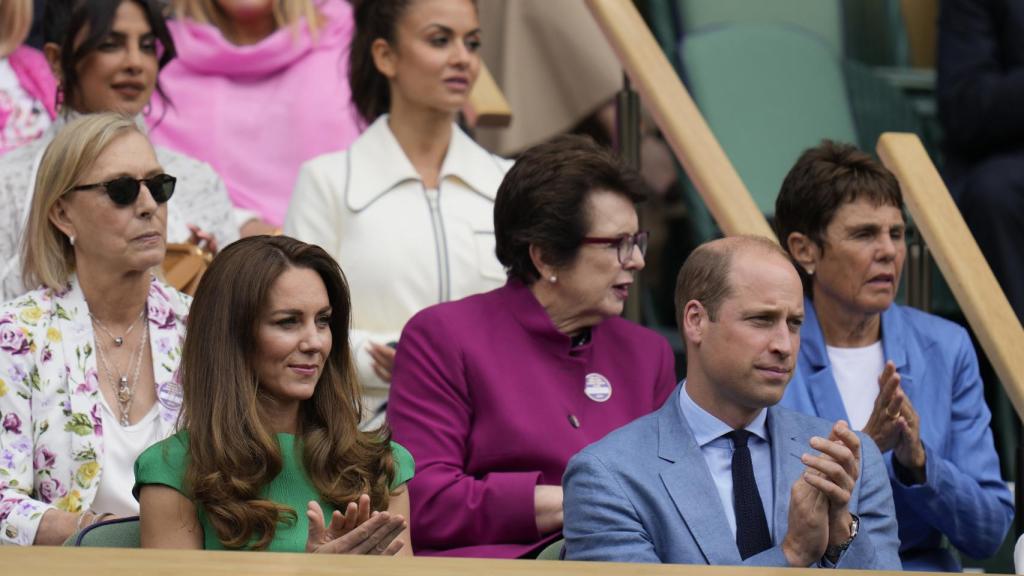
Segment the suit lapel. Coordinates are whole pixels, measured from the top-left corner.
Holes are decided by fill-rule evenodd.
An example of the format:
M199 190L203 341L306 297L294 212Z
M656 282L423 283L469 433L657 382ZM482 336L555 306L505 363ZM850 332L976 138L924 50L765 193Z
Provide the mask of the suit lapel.
M841 419L849 421L843 402L832 372L823 335L812 301L805 298L805 322L801 330L801 346L800 357L807 365L806 382L816 412L819 417L834 422Z
M774 505L773 540L776 545L781 542L788 530L788 518L790 491L793 485L802 475L804 466L800 459L801 455L811 449L805 443L806 431L802 430L783 415L778 407L769 407L768 412L768 427L771 438L771 454L774 490Z
M706 463L679 406L680 386L668 403L659 411L659 456L673 464L659 474L673 502L685 522L709 565L736 565L742 562L716 488Z
M150 348L152 357L154 378L160 415L159 424L162 436L169 436L174 430L182 399L182 392L177 373L184 331L185 319L179 310L173 294L169 292L167 287L154 278L151 283L147 301L147 312L150 334Z
M53 295L52 313L61 335L62 359L66 373L66 390L69 396L70 411L64 424L64 431L70 435L74 484L70 489L80 491L80 498L71 498L68 502L90 502L99 483L94 480L102 473L99 467L102 460L102 442L98 441L102 434L102 421L100 411L100 378L97 371L97 359L87 306L76 278L72 278L68 292ZM78 474L82 469L89 470L89 474Z
M917 366L911 365L910 358L911 354L910 347L916 345L917 339L906 337L899 307L894 304L882 313L881 324L883 348L885 359L893 362L900 376L900 386L911 399L916 398L914 370L919 367L923 371L927 369L926 365ZM922 379L918 381L926 381Z

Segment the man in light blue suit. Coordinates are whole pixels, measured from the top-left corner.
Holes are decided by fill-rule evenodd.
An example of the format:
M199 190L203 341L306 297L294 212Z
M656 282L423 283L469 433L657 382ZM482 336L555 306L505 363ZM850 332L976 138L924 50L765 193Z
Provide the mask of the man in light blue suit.
M680 272L676 293L677 317L687 350L687 377L661 409L614 432L572 457L563 480L565 550L567 559L732 565L826 567L899 570L898 539L891 492L881 454L870 439L852 431L842 420L836 424L776 407L794 370L799 347L799 328L804 315L801 282L787 255L775 244L762 238L732 237L704 244L692 253Z

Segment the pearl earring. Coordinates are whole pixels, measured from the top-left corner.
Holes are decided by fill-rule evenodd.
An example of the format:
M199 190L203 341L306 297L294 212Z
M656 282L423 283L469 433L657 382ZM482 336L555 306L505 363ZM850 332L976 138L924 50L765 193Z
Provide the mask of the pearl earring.
M557 282L557 277L554 275L553 275L548 278L548 279L551 284L553 284Z
M68 238L71 246L74 246L75 244L75 236L73 235L69 235Z

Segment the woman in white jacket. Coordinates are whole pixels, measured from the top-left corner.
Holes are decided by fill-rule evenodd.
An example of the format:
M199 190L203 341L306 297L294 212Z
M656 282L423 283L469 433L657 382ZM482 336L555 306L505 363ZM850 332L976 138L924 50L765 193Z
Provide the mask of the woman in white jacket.
M283 231L287 234L321 246L342 264L350 281L353 305L351 343L363 389L365 426L374 426L384 413L396 342L404 325L415 312L434 304L493 289L503 284L506 276L494 253L493 206L496 191L511 163L483 150L455 125L456 115L467 99L480 69L480 34L475 3L471 0L371 0L355 2L356 32L350 53L350 82L354 103L369 127L346 151L321 156L302 166Z

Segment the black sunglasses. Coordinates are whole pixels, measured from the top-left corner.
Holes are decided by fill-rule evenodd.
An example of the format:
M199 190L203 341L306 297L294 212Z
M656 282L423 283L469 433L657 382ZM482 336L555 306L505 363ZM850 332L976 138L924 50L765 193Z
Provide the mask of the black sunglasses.
M159 174L148 178L138 179L126 176L103 182L76 186L69 189L66 193L95 188L104 188L107 194L114 203L120 206L130 206L136 201L141 189L141 184L145 183L155 202L162 204L168 201L173 195L176 183L176 178L166 174Z

